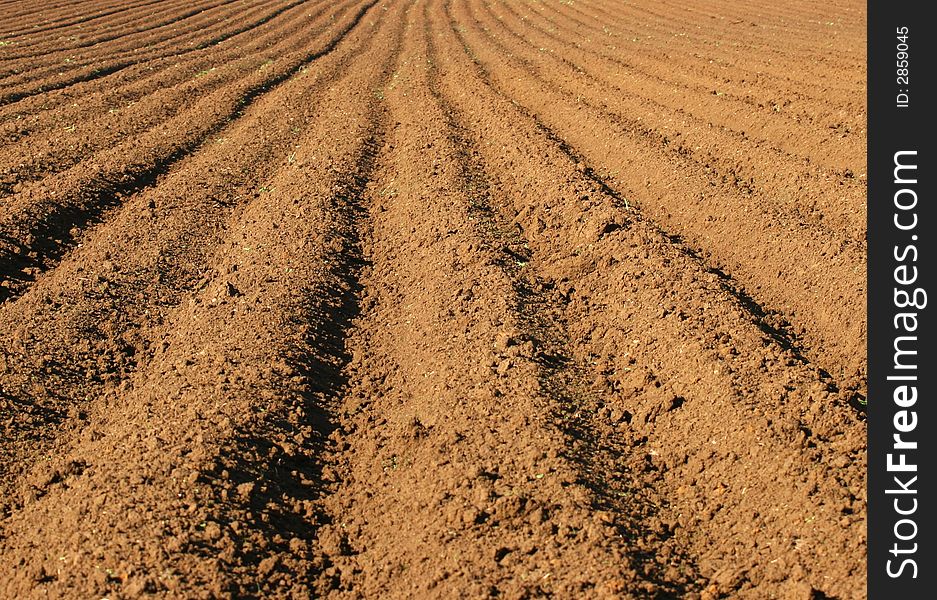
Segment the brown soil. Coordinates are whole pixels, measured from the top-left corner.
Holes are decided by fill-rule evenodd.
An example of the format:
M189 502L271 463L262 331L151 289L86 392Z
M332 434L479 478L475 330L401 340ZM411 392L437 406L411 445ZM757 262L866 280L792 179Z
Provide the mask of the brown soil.
M454 0L49 1L0 4L0 597L498 597L863 598L865 594L865 255L865 4L708 0L685 7L657 2Z

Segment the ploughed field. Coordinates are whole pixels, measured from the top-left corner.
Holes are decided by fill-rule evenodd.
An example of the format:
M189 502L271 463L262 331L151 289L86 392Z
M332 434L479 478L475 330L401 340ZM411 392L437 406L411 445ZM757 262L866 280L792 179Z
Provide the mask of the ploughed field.
M148 593L169 597L524 597L855 598L865 595L865 5L861 2L530 0L2 0L0 12L0 597L132 598Z

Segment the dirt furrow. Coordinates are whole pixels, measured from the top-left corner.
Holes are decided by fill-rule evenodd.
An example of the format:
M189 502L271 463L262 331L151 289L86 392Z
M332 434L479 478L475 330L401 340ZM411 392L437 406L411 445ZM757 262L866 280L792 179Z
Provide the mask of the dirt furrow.
M842 172L860 169L864 158L864 139L856 135L841 135L845 131L853 132L848 125L841 126L843 108L809 115L801 111L790 114L786 107L767 101L756 104L712 93L720 82L716 79L684 81L678 87L671 81L630 69L626 79L615 63L603 58L599 60L566 41L560 41L559 51L554 47L561 38L557 33L554 38L542 37L536 29L512 25L512 19L499 19L488 3L482 2L485 13L479 18L478 3L471 3L475 17L489 25L488 35L493 37L499 29L531 48L524 53L527 61L560 66L544 70L554 85L566 85L578 98L587 97L591 103L605 106L633 119L639 115L644 126L685 136L679 140L681 152L693 154L701 148L736 148L745 160L787 161L778 177L787 180L820 164ZM811 125L822 130L824 135L811 128L809 134L797 135L803 126L805 132ZM746 179L757 179L764 174L756 171L744 175ZM835 175L821 172L816 177L829 179ZM681 62L678 57L672 57L668 65ZM514 10L508 2L502 6L508 11ZM854 193L864 197L864 187ZM864 229L864 213L860 217ZM700 131L692 136L694 128Z
M540 388L553 402L550 412L554 425L566 435L566 457L578 467L579 481L587 486L592 496L592 509L601 521L611 524L630 547L626 557L627 565L638 578L624 587L639 590L649 596L684 596L702 587L698 568L661 520L662 510L670 501L659 490L660 474L647 470L642 457L635 457L634 439L624 436L607 416L609 411L603 391L594 385L592 356L575 349L569 333L569 323L581 317L567 313L568 298L559 293L549 276L544 277L536 266L542 262L518 223L516 212L507 206L507 197L518 197L491 182L487 170L502 172L511 164L509 160L499 164L485 161L481 143L466 124L469 120L443 93L438 59L433 59L429 88L446 121L461 169L460 175L472 200L472 213L488 246L503 253L500 265L510 277L515 294L515 307L521 332L518 338L534 341ZM435 30L425 23L431 57L439 55L429 31ZM451 92L452 78L447 83Z
M236 17L246 11L258 8L261 3L254 2L247 6L226 0L213 3L201 3L194 6L190 3L181 9L177 8L175 13L167 13L167 17L157 21L149 15L140 23L129 22L118 26L111 20L106 29L91 35L63 35L56 37L45 35L30 44L18 39L15 44L16 51L7 53L3 58L4 62L33 57L36 68L45 63L60 62L63 55L73 59L85 57L85 49L95 46L108 49L110 55L115 55L128 40L134 42L129 51L140 51L141 47L178 39L180 45L186 43L178 37L185 35L193 24L203 27ZM156 29L167 29L174 33L163 32L163 37L155 37ZM187 21L181 31L177 24ZM120 45L106 43L121 40Z
M625 198L634 202L672 234L683 238L706 257L712 267L730 275L747 295L777 313L775 327L788 328L810 356L832 374L840 385L864 394L864 322L854 318L864 307L864 259L859 250L816 229L780 218L772 204L738 189L732 181L721 181L686 157L670 151L660 132L628 127L611 113L564 95L532 78L508 57L487 45L483 32L459 24L469 19L458 5L452 25L486 70L488 81L531 112L566 141ZM791 269L790 255L802 257L797 269ZM840 298L833 306L827 299ZM738 244L741 236L748 243Z
M691 4L594 0L165 0L0 0L0 574L0 598L438 598L864 598L866 541L865 174L863 67L866 8L861 2L701 0Z
M349 335L348 391L344 397L331 470L340 483L322 502L332 524L319 530L319 546L328 556L319 592L345 596L404 597L461 593L479 597L551 590L564 596L603 587L611 592L633 579L619 541L608 525L591 517L587 489L578 482L569 460L563 457L564 439L547 423L548 401L538 390L537 368L527 351L510 350L510 359L497 349L498 339L517 328L511 281L473 225L456 152L427 85L427 58L419 8L411 11L403 54L391 82L381 90L393 124L369 195L371 224L362 243L369 265L362 278L364 312ZM519 439L525 449L520 455L512 450Z
M57 434L56 423L75 424L74 417L82 402L104 389L121 387L138 365L140 354L157 343L146 335L147 328L159 323L165 310L179 303L186 290L199 289L219 229L229 214L253 198L272 192L263 179L275 167L295 160L296 137L320 110L316 98L323 88L333 84L350 62L370 47L366 29L352 34L353 41L310 67L309 72L286 82L223 132L224 143L206 145L151 189L128 199L125 206L83 237L80 249L40 281L22 301L0 305L4 334L12 342L4 366L4 390L10 404L31 407L6 423L4 472L6 484L27 457L35 456L46 438ZM47 428L33 428L37 415L50 421ZM55 385L34 387L36 379L45 379Z
M751 28L753 22L761 22L790 28L791 46L810 46L810 31L839 24L850 9L856 8L855 4L843 3L839 4L829 3L831 11L810 2L775 4L764 2L754 2L743 5L716 0L708 3L704 2L680 7L681 12L685 13L685 20L691 23L698 17L712 18L717 15L729 21L729 25L744 24ZM757 39L753 31L743 32L736 35L752 40ZM580 4L580 8L590 4L601 11L602 1ZM854 26L861 26L861 21L847 18L848 24ZM773 48L777 45L776 40L769 40ZM751 21L743 20L745 16L752 17ZM823 17L827 18L826 22L819 21ZM833 21L828 20L832 15Z
M706 20L680 18L687 7L663 8L664 12L643 5L618 3L610 7L598 4L587 7L580 3L560 7L550 3L543 3L534 7L542 18L546 19L555 30L572 33L577 32L574 37L588 42L597 51L622 56L631 43L641 43L648 46L644 60L653 57L659 60L676 57L690 50L695 54L702 49L706 49L715 60L681 66L700 72L716 72L728 60L739 60L739 71L748 79L767 75L764 70L775 62L778 49L763 34L761 29L767 27L762 14L759 23L747 22L728 18L714 11L705 13ZM743 51L750 50L756 43L762 50L749 56L743 56ZM829 58L845 61L849 59L848 55ZM785 51L795 53L801 49L786 47ZM793 74L781 71L786 80ZM790 45L796 45L796 40L791 38ZM770 77L761 84L774 81Z
M359 3L330 24L317 44L283 56L247 80L205 96L191 108L152 129L138 139L128 141L96 157L94 168L78 165L48 180L38 182L12 197L0 214L0 270L7 285L1 291L5 298L18 295L37 274L56 262L63 252L74 245L83 227L98 218L104 210L121 202L122 198L153 184L159 175L167 172L174 163L210 139L251 104L322 57L328 55L345 36L356 27L375 0Z
M44 122L79 124L89 115L97 115L115 107L111 105L101 106L95 103L95 95L112 95L118 92L128 96L128 102L139 99L143 91L150 92L185 80L202 71L211 72L212 67L217 68L218 64L204 64L205 58L217 56L220 64L235 62L264 49L269 51L287 38L288 31L276 32L281 39L269 40L277 25L276 19L294 25L299 21L283 14L299 12L295 7L306 5L306 0L294 0L256 19L246 21L215 35L200 34L188 48L176 49L176 54L130 66L111 75L82 82L69 87L24 99L11 105L0 107L0 123L4 124L4 138L15 140L34 132L48 130ZM213 47L224 42L230 42L217 53ZM235 45L239 41L244 41L243 45ZM243 54L235 54L240 49Z
M763 31L771 18L756 13L743 16L739 19L718 19L712 14L705 14L708 27L703 29L700 17L688 17L681 14L692 8L635 6L634 10L639 15L630 15L621 21L621 4L611 9L599 9L603 16L581 24L597 32L607 33L614 30L619 23L626 28L640 22L654 45L660 45L663 52L669 47L678 50L698 44L713 46L714 62L699 66L731 67L734 73L749 76L766 76L768 81L784 82L778 90L803 89L807 81L823 81L824 86L841 92L847 91L854 80L851 74L862 62L864 47L849 36L839 36L839 31L821 23L810 23L802 16L786 22L783 48L773 42ZM810 28L810 32L804 32L803 44L797 44L797 26ZM823 49L822 61L827 69L818 68L819 61L815 59L817 49ZM803 61L797 69L791 69L792 57ZM821 101L823 97L818 95L815 99ZM605 25L597 25L603 19ZM815 60L807 61L807 55ZM680 36L675 30L685 33Z
M789 132L799 131L805 122L814 122L823 129L834 126L840 132L859 131L863 128L864 100L855 98L855 94L833 94L828 86L822 86L823 93L814 93L818 86L794 87L783 81L776 84L758 67L743 76L728 77L725 59L710 54L702 49L723 46L718 41L707 44L697 40L681 53L670 40L684 39L687 35L671 31L664 34L648 35L642 32L625 34L616 44L602 42L610 33L596 31L584 36L581 28L564 27L560 18L549 22L547 27L541 29L556 40L544 45L550 48L558 43L567 46L572 43L583 52L608 62L632 77L641 76L632 84L642 89L646 80L669 93L674 86L701 94L702 99L696 102L685 102L684 107L693 107L700 103L739 106L755 113L764 113L767 120L792 118L796 122ZM668 41L655 51L658 39ZM538 21L535 14L528 22L534 26ZM855 72L857 64L853 64L846 72Z
M4 522L3 567L14 576L4 583L6 595L38 588L54 595L167 593L171 595L258 595L275 598L304 593L320 566L310 558L319 521L312 501L320 480L315 458L329 428L322 405L336 385L342 357L341 325L354 307L354 272L355 197L360 195L380 143L380 119L373 91L389 74L386 65L402 32L400 20L378 12L380 26L356 37L374 48L361 58L365 66L333 83L318 97L320 117L298 143L293 159L268 180L269 193L259 194L231 218L200 285L149 329L157 343L125 385L99 394L85 409L83 433L61 439L50 463L38 463L24 484L34 490L31 498ZM103 496L87 492L106 486L121 491ZM339 127L349 135L333 137ZM124 515L117 523L110 515Z
M577 81L575 85L567 84L562 75L555 75L538 65L544 62L540 53L528 52L522 64L539 79L554 89L568 88L567 97L577 93L576 101L589 107L600 106L605 111L612 111L616 120L627 120L626 125L634 136L654 136L656 132L664 132L656 141L671 152L688 159L715 179L733 183L729 191L766 206L773 218L805 224L818 232L818 236L864 247L865 215L864 207L865 185L852 177L852 171L841 174L812 170L805 159L791 156L780 157L772 151L766 153L760 144L750 144L747 134L726 136L714 128L708 118L689 117L678 110L676 114L661 111L661 106L649 98L660 95L646 89L633 103L620 100L631 95L623 90L617 101L606 96L614 84ZM496 41L503 54L517 55L516 47ZM725 156L724 148L736 148L736 155L743 154L745 159ZM769 163L776 167L766 175L762 166ZM692 129L693 120L700 122L696 132ZM845 163L858 168L856 160ZM796 185L798 194L792 193ZM492 30L485 29L490 37Z
M165 26L184 21L190 16L204 17L200 9L193 9L181 14L173 14L154 26L154 30L128 40L119 40L118 43L97 45L82 53L67 51L57 57L61 61L44 68L35 66L36 58L26 58L9 66L14 73L4 80L4 92L0 97L0 107L52 91L62 90L78 84L94 81L112 75L135 65L147 65L149 61L175 55L180 50L173 43L183 44L183 40L173 38L201 38L204 26L196 18L181 31L172 26L166 31L159 31Z
M572 41L587 52L619 65L629 72L638 68L645 77L659 80L664 86L670 81L715 97L721 102L741 103L756 111L779 110L781 114L817 119L817 115L830 115L857 130L863 128L864 100L848 92L855 79L845 82L842 92L834 93L830 85L822 85L823 93L817 93L818 85L798 85L789 81L791 71L767 72L776 59L768 63L751 65L745 73L739 73L737 61L743 56L761 56L766 52L756 49L744 54L735 38L726 42L704 39L710 28L703 29L697 24L684 31L634 29L642 20L623 21L624 32L610 30L607 25L593 26L586 24L564 25L565 17L561 13L549 21L550 28L558 28L559 32L553 32L561 42ZM849 75L861 66L861 58L840 69L824 64L826 74L840 70ZM709 82L708 90L701 82ZM758 48L765 47L763 39Z
M194 5L177 0L167 0L142 6L137 10L126 13L120 18L110 17L99 23L93 21L79 23L73 27L57 30L45 30L41 27L32 27L21 36L17 36L10 57L15 59L22 48L49 46L49 42L55 41L62 45L96 36L107 42L115 33L120 34L146 33L154 27L161 27L171 22L173 15L177 15L181 18L186 18L196 14L204 9L208 9L231 0L198 0ZM53 44L52 51L59 49Z
M61 42L53 43L50 48L38 48L33 53L18 58L7 65L7 73L0 81L8 90L26 92L25 98L35 86L43 89L44 83L54 78L77 74L81 82L95 81L82 75L82 70L92 66L95 71L108 67L105 61L124 62L129 66L140 65L150 66L151 61L170 55L170 49L177 53L195 47L201 39L215 35L225 35L245 21L249 22L255 18L281 6L281 0L273 0L267 3L257 2L250 5L225 3L210 7L192 9L186 13L172 16L166 23L144 31L115 35L115 40L88 41L76 48L64 48ZM51 92L72 84L52 88Z
M57 41L62 42L74 41L86 35L86 29L93 26L103 37L114 30L121 31L126 29L131 31L135 28L147 29L147 23L154 20L158 27L166 22L159 19L176 14L183 16L191 16L192 4L187 4L179 0L170 0L144 6L123 18L109 18L103 23L83 22L73 28L58 32ZM21 35L15 37L13 46L10 50L9 57L13 63L17 59L21 48L37 44L47 44L55 34L41 27L32 27ZM199 0L204 6L211 6L210 2L217 2L225 0Z
M445 89L480 138L499 142L478 145L506 219L514 219L530 250L529 268L566 300L565 317L574 345L574 357L593 367L594 387L607 404L599 415L614 426L602 432L628 441L648 472L658 471L657 493L669 500L659 525L691 551L706 581L705 592L753 597L804 590L848 597L861 592L864 529L864 431L863 424L819 372L776 343L751 321L746 309L722 288L717 277L683 248L609 194L511 101L486 92L484 81L470 81L476 69L465 54L456 54L457 32L453 31L441 55L440 73L459 73L444 80ZM778 489L774 482L794 480L797 484ZM710 539L733 541L713 548ZM775 546L777 539L789 540L790 545Z
M842 148L833 154L844 172L833 172L816 167L803 155L789 155L769 141L775 130L766 132L768 139L752 139L752 130L732 129L750 124L740 118L715 128L722 118L715 107L697 109L698 116L677 108L661 105L657 99L667 92L644 88L640 95L618 88L612 77L600 79L586 73L577 65L531 50L518 52L516 45L492 37L498 23L492 23L493 27L485 30L498 49L516 56L533 76L579 103L611 113L635 135L650 136L659 131L658 142L672 152L691 160L713 178L732 183L736 193L767 200L771 212L782 218L807 224L833 238L861 246L864 242L865 220L864 200L866 191L864 179L856 179L851 167L860 170L864 148L849 152L843 157ZM785 141L780 145L802 153L810 144ZM821 152L811 153L812 160L826 161L832 149L828 143L823 145L828 154L826 159L820 158ZM766 174L761 164L774 163L775 169ZM724 151L729 147L737 149L731 156ZM609 90L617 90L616 98L609 98ZM796 184L798 194L791 193Z
M371 225L366 245L372 264L363 280L366 310L350 336L349 392L344 405L345 416L335 439L339 490L324 501L336 525L319 534L335 548L326 582L340 593L393 596L466 592L487 597L503 593L614 594L628 588L658 593L687 581L654 583L654 558L640 552L623 553L623 542L614 536L602 543L594 528L634 537L642 535L601 511L592 519L582 509L598 502L575 473L574 462L588 462L586 445L556 437L560 429L551 421L571 392L568 369L553 369L558 333L534 316L530 298L521 299L522 278L517 275L518 249L505 247L498 221L486 207L483 175L473 172L471 153L432 83L435 62L432 51L411 39L392 84L384 90L398 136L392 132L372 196ZM504 436L517 421L521 414L528 458L503 457ZM552 500L557 478L566 495L581 496L572 506ZM475 410L486 412L487 432L471 425ZM440 543L448 548L443 559L430 560ZM417 128L427 132L416 139L398 137ZM490 561L498 565L473 571L469 566ZM457 391L471 388L469 404ZM536 526L545 518L555 523L551 528ZM579 570L572 576L570 560L579 561ZM474 357L471 365L461 363L466 355ZM519 527L528 538L513 537ZM444 476L454 468L461 476ZM431 477L435 486L420 483Z
M223 49L205 51L187 59L174 56L172 65L141 80L131 77L112 83L113 87L102 91L88 90L68 106L55 110L47 106L33 119L18 118L0 126L0 135L8 141L6 152L0 162L0 200L12 192L19 192L28 183L60 173L93 154L145 133L191 106L195 100L225 86L256 75L257 71L265 69L267 62L260 58L240 59L246 47L230 47ZM333 14L320 19L329 7L321 5L306 14L307 7L299 7L304 13L301 18L292 13L285 15L282 29L275 24L250 33L252 39L246 49L275 55L285 49L305 46L319 36ZM246 31L262 25L283 12L304 3L300 0L281 7L244 27Z
M26 10L22 12L13 12L3 15L18 24L12 28L3 30L2 35L20 35L32 33L44 33L51 28L58 28L87 23L97 19L158 3L161 0L140 0L142 1L122 3L118 6L105 8L95 11L94 7L101 4L106 6L114 2L68 2L57 5L44 4L38 7L32 5Z
M3 138L12 143L38 133L50 134L79 125L104 113L113 114L117 111L144 103L151 94L166 94L167 90L188 82L197 87L204 82L228 77L223 68L229 65L239 69L248 64L257 69L264 63L251 55L260 53L281 52L286 48L304 45L315 31L310 32L305 19L313 20L326 9L320 4L303 18L297 14L306 10L304 0L296 1L230 32L230 37L202 39L198 48L182 50L178 56L155 61L145 66L138 65L114 75L29 99L0 109L0 121L3 125Z

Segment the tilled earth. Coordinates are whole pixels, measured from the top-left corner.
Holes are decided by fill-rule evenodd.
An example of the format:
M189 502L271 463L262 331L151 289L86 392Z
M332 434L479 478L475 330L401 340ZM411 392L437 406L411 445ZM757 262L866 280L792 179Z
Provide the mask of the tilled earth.
M4 0L0 10L0 597L164 597L507 598L860 598L865 596L865 4L861 2L514 0Z

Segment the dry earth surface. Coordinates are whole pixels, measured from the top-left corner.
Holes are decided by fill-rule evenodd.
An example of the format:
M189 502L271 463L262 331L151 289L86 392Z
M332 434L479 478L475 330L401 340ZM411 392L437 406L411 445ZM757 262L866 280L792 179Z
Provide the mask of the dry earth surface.
M0 596L7 598L263 597L280 598L860 598L865 597L865 3L857 1L371 0L0 0Z

